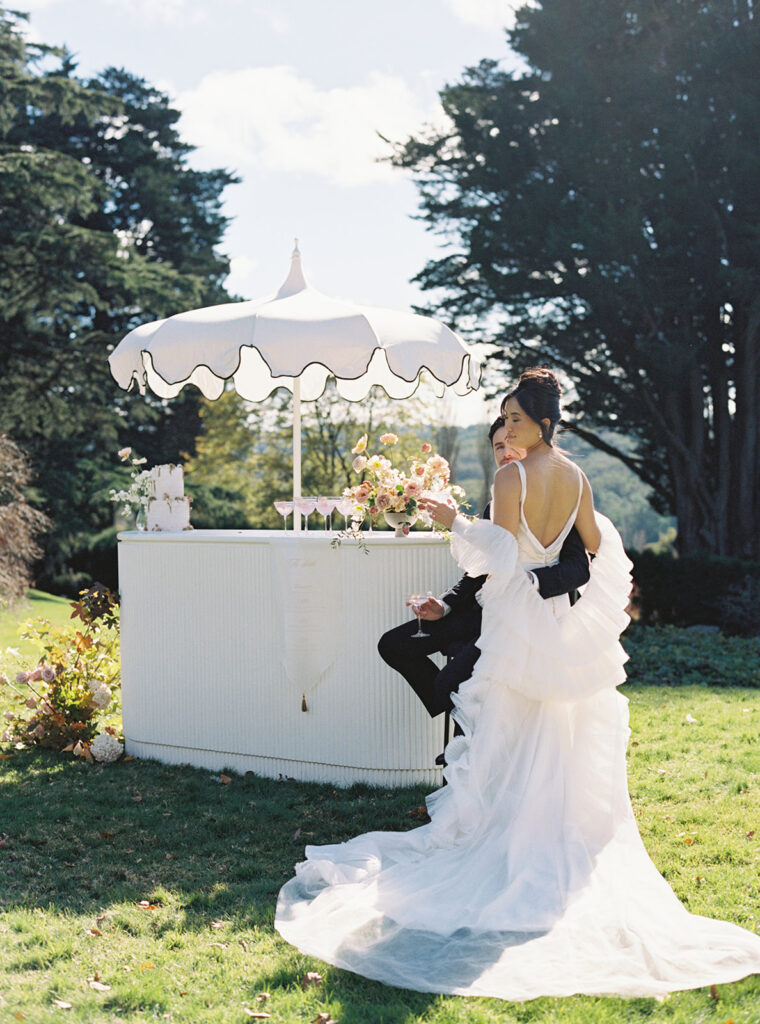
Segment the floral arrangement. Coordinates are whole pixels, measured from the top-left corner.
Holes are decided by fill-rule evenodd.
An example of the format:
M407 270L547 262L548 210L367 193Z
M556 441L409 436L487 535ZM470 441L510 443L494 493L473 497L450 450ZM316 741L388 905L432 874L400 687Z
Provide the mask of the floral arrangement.
M145 515L149 499L154 496L153 481L150 470L138 469L148 460L134 456L130 447L122 448L117 454L123 464L128 462L132 466L130 487L120 490L110 489L109 496L112 501L121 503L121 512L127 516L136 511L138 517Z
M120 676L118 620L119 610L113 594L99 583L80 593L78 601L72 602L72 617L81 619L82 627L57 628L43 619L26 626L20 635L22 639L33 641L43 652L37 666L25 669L18 650L9 649L5 652L16 656L20 667L13 681L0 674L0 686L7 686L16 692L17 710L5 712L6 727L0 738L1 742L15 742L21 746L34 745L72 753L85 759L106 762L116 760L124 750L114 726L105 724L105 712L113 716Z
M360 521L368 514L373 517L380 513L404 513L409 516L420 516L430 525L429 517L419 507L419 501L425 492L434 492L438 496L449 497L457 507L465 493L463 489L450 483L450 467L448 461L437 453L433 453L430 443L422 444L419 455L410 458L408 471L403 471L393 466L389 458L383 454L367 454L367 435L363 434L352 450L354 471L364 477L359 484L344 491L344 496L354 498L357 511L353 521ZM392 433L384 433L379 440L386 448L398 444L399 437Z

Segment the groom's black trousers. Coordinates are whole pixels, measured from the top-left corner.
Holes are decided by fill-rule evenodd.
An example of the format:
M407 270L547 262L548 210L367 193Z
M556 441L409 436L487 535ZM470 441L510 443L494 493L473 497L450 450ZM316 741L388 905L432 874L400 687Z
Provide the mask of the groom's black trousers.
M439 620L421 622L425 638L412 638L417 630L417 620L401 625L383 634L378 643L378 651L385 662L404 677L420 699L432 718L452 708L451 693L457 691L460 684L471 676L474 666L480 655L480 651L475 642L481 631L481 608L475 601L464 611L454 610ZM429 656L436 652L448 655L450 647L452 657L441 670Z

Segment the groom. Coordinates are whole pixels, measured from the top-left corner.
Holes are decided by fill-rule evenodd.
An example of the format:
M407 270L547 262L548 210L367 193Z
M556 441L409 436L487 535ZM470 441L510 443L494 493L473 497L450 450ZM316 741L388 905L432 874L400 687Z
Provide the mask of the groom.
M412 634L418 630L416 619L392 629L379 638L378 650L383 660L405 678L432 718L452 708L451 694L457 691L461 683L470 677L481 652L476 645L481 630L481 608L475 597L488 577L464 576L439 598L429 598L419 605L426 637L414 639ZM589 580L589 561L578 532L573 527L561 550L557 565L533 569L529 574L541 597L545 599L574 591ZM504 418L498 418L491 426L489 436L497 468L525 454L507 446ZM449 657L446 664L441 670L429 656L437 651ZM483 511L483 518L490 519L490 502Z

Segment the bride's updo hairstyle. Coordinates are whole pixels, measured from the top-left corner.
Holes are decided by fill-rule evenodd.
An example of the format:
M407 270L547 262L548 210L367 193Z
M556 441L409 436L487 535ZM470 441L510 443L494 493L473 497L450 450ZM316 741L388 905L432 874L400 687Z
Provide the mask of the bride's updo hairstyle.
M501 417L505 415L506 402L511 398L515 398L527 416L540 427L544 442L551 447L555 430L561 418L560 401L562 390L556 375L549 368L530 368L520 375L517 385L504 398L501 405ZM548 426L541 421L546 419L550 421Z

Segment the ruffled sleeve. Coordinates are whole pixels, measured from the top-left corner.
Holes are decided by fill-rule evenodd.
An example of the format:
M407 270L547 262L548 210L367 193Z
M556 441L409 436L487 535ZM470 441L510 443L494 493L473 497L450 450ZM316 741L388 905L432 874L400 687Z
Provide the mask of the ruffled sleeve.
M517 543L515 537L508 531L488 520L476 520L471 522L458 515L452 526L452 555L462 570L471 577L486 575L505 578L513 575L517 561Z

